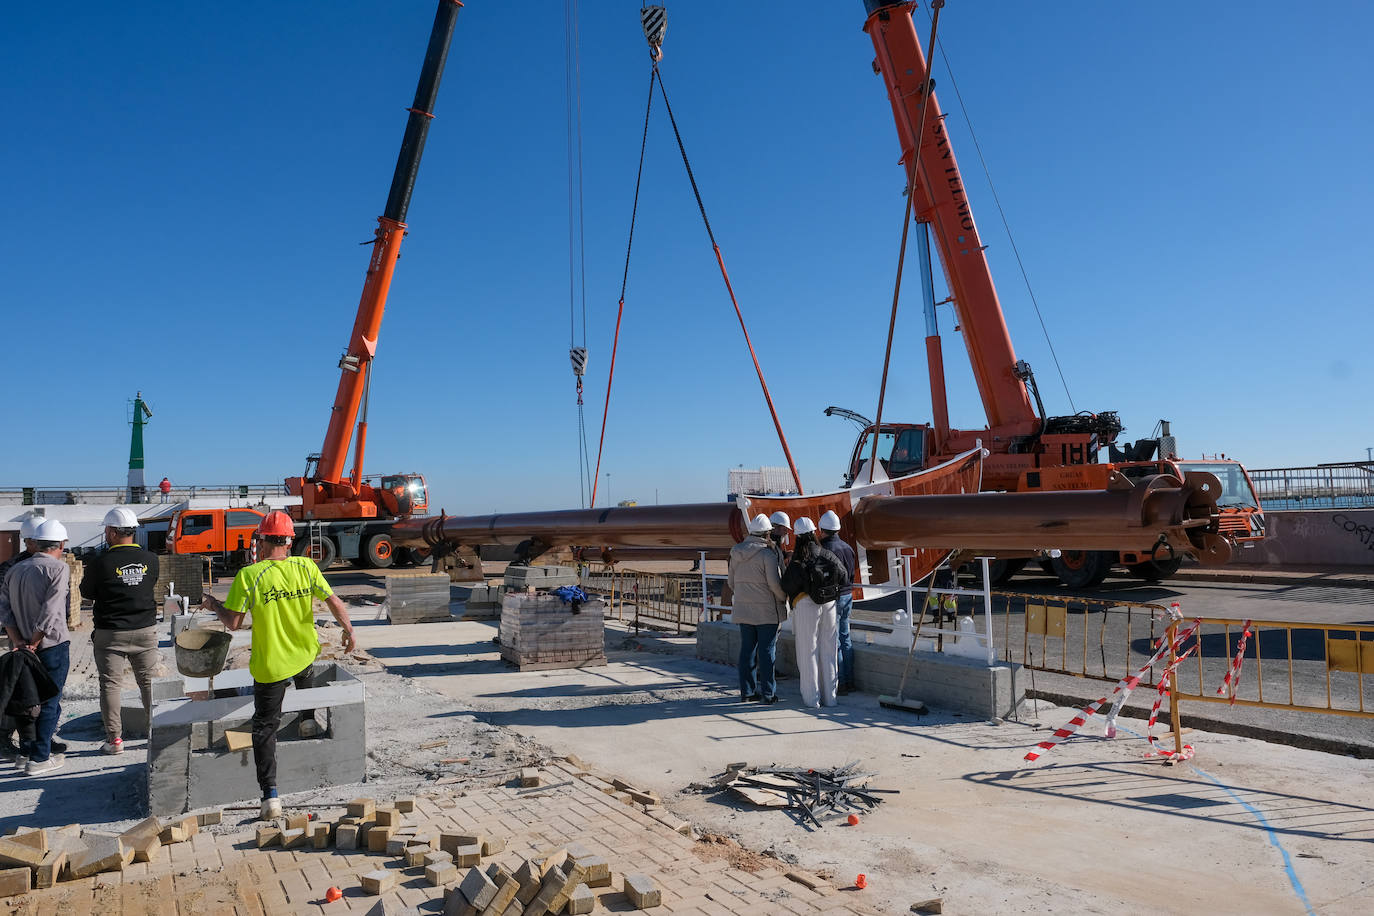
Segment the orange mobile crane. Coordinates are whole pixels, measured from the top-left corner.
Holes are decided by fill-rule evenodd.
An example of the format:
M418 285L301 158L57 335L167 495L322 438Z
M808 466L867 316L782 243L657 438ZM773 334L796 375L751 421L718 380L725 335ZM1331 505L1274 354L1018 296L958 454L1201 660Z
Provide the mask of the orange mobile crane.
M394 558L390 536L391 522L428 510L425 482L420 474L383 475L375 484L362 473L366 444L368 390L381 322L406 225L405 221L457 17L462 4L459 0L439 0L426 54L383 215L379 216L365 281L348 346L339 362L340 378L322 450L308 456L304 475L285 479L286 492L301 496L302 504L289 510L298 523L297 552L309 552L325 566L337 557L376 567L391 566ZM356 423L353 468L345 474L344 466Z
M981 241L912 16L913 3L865 0L866 26L876 52L872 69L883 77L893 111L911 192L923 292L927 355L934 420L933 424L867 423L856 444L844 485L852 484L879 438L879 457L889 477L936 465L980 443L991 453L984 463L983 490L1022 491L1108 488L1118 474L1129 478L1164 472L1181 476L1184 471L1164 453L1154 462L1150 439L1117 449L1114 442L1123 427L1116 411L1046 417L1031 367L1016 357ZM930 255L931 235L939 253L957 324L963 337L988 423L983 429L955 429L950 426ZM1149 579L1171 574L1181 559L1145 543L1137 554L1071 551L1046 562L1067 586L1080 587L1099 583L1113 563L1122 562ZM1262 517L1252 491L1245 530L1231 533L1262 537ZM1027 562L1013 559L999 562L996 577L1004 580ZM831 408L849 419L864 420L852 412ZM1099 452L1107 448L1109 462L1099 462ZM1216 550L1229 550L1229 543L1216 545Z

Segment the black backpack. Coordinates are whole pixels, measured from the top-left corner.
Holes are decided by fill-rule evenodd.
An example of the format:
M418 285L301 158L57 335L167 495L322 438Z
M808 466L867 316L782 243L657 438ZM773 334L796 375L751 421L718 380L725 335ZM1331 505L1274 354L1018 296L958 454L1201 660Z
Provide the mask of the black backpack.
M839 597L847 583L847 571L842 563L834 553L816 545L804 561L803 566L805 591L814 603L823 604L834 601Z

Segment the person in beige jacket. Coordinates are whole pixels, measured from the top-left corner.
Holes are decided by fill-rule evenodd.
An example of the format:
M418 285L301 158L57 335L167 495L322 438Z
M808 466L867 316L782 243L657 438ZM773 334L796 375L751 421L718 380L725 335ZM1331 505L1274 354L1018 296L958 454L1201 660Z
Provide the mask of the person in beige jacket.
M778 626L787 616L786 596L781 583L781 557L779 549L770 539L772 524L767 516L759 514L748 525L749 536L731 549L729 560L729 585L732 592L732 620L740 627L741 647L738 661L741 701L758 701L769 704L777 703L775 667Z

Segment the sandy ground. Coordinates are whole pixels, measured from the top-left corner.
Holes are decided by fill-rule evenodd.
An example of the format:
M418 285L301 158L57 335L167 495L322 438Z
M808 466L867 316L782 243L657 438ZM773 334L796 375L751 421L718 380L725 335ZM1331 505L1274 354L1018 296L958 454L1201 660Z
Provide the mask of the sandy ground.
M947 913L1114 913L1147 907L1168 912L1365 913L1374 878L1374 763L1225 736L1192 732L1198 758L1175 768L1144 761L1143 723L1123 719L1120 737L1108 742L1093 726L1028 769L1020 761L1025 751L1073 713L1040 705L1038 721L996 726L934 711L923 719L881 708L871 696L855 695L820 713L799 708L794 680L781 683L784 702L772 707L739 703L733 669L695 659L691 638L640 636L608 627L606 667L572 671L516 672L500 663L493 645L494 623L460 622L393 627L385 625L376 584L345 588L370 663L349 666L368 686L368 783L287 796L286 804L325 805L358 795L408 794L426 785L504 782L516 768L553 753L576 753L590 764L659 792L671 810L705 832L737 840L750 850L826 874L841 886L867 874L866 902L884 912L906 912L911 901L941 896ZM96 829L121 830L141 817L143 742L118 757L103 756L87 630L78 634L61 731L74 750L64 771L39 779L7 774L0 792L0 829L80 823ZM874 785L899 792L854 827L807 828L785 812L754 809L704 785L729 762L828 767L857 759L877 774ZM250 807L227 812L220 833L241 830L256 813Z

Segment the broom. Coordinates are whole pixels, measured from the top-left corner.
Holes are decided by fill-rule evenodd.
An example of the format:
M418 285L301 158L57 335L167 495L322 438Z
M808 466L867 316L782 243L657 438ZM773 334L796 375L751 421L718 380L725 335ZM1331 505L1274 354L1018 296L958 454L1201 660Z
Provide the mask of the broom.
M878 700L881 707L911 712L919 716L929 714L926 705L920 700L905 698L904 693L905 684L909 673L916 643L920 636L921 629L934 585L936 571L931 571L929 581L922 605L921 614L916 626L896 695L879 695Z

